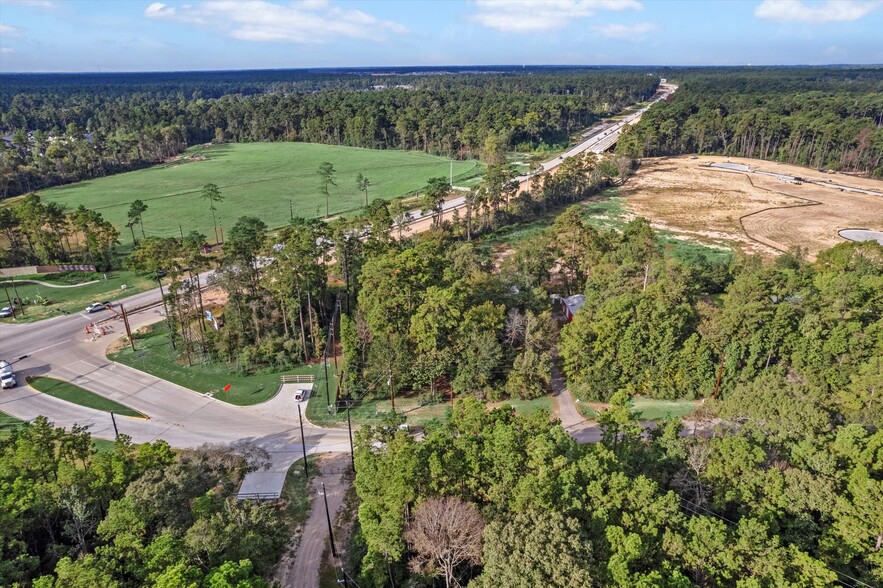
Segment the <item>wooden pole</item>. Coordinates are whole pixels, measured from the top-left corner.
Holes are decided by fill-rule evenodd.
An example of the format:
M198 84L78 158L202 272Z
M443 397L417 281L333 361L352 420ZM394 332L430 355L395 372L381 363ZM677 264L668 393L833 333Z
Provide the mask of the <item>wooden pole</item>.
M297 406L299 419L301 436L304 461L304 470L305 478L308 478L308 471L307 454L306 450L304 434L302 416L301 411L299 403Z
M133 352L135 351L134 341L131 332L127 314L124 307L122 303L120 303L120 307L123 320L127 335Z
M347 420L349 435L349 439L351 451L351 459L353 472L355 472L354 455L354 451L350 413L351 402L347 401Z
M337 554L335 546L334 538L327 498L327 494L324 482L322 484L322 490L324 501L326 516L327 523L329 532L332 555L335 558L337 558Z

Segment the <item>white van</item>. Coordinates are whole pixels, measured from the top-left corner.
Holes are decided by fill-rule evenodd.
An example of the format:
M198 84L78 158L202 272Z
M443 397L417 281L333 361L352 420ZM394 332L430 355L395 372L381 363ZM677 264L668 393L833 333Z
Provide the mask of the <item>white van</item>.
M0 388L5 389L13 388L17 386L17 381L13 372L8 374L3 374L0 378Z

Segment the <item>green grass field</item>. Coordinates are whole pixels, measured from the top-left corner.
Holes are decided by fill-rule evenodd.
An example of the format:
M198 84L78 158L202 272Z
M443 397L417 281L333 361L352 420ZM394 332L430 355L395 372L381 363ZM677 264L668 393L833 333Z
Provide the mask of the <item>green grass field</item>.
M110 412L121 415L133 417L144 418L143 414L115 401L91 392L73 384L52 378L44 377L27 377L27 384L42 393L76 404L89 408Z
M280 374L313 374L316 378L316 389L324 388L324 372L321 365L308 365L280 372L270 372L247 375L238 374L233 367L224 363L201 364L196 362L191 367L177 358L177 353L170 348L167 324L163 322L154 324L149 332L135 334L135 353L127 346L108 357L113 360L200 393L212 392L215 398L236 405L249 405L263 402L275 396L280 386ZM222 389L229 384L232 388L226 392Z
M15 418L0 411L0 440L9 437L14 430L24 425L24 421ZM109 440L92 438L92 441L95 448L100 453L112 451L114 447L114 442Z
M612 229L621 231L628 222L623 197L619 196L616 188L609 188L598 195L576 204L582 209L584 218L588 224L600 230ZM554 224L555 218L564 212L565 208L561 207L540 215L532 221L507 225L483 237L480 244L488 255L494 247L501 245L513 245L536 236ZM701 259L711 262L717 262L729 259L733 254L731 250L708 246L694 241L678 238L670 231L656 230L657 240L667 255L688 262L695 262Z
M24 422L0 411L0 439L3 439L11 435L13 431L24 424Z
M20 299L34 302L38 296L49 300L46 305L36 303L25 306L25 315L17 314L17 322L31 322L63 314L82 312L91 302L111 301L156 287L156 282L133 272L121 271L107 272L107 280L101 279L94 283L68 288L55 288L37 284L19 282L17 278L14 283L7 279L0 280L0 307L8 305L6 297L14 298L16 290ZM0 319L4 322L13 322L12 318ZM43 276L34 278L46 281ZM121 285L126 285L126 289L121 289Z
M198 230L214 240L212 217L206 202L201 200L202 187L208 183L217 183L225 200L217 205L217 214L225 230L229 230L240 216L257 215L273 228L286 224L290 217L290 201L295 216L311 218L325 216L325 199L319 192L317 170L323 161L334 163L337 186L330 186L330 211L331 215L351 213L364 205L364 194L356 189L356 177L360 172L370 180L369 199L393 199L422 188L430 177L450 175L450 160L418 152L367 149L304 143L279 142L199 146L192 148L179 160L150 168L44 190L40 194L45 201L59 202L71 210L81 204L100 212L120 230L122 243L132 243L131 231L125 227L129 205L138 198L149 206L142 219L147 235L170 236L179 234L179 223L185 231ZM482 173L483 165L476 161L456 161L453 168L455 182Z
M431 421L444 420L450 416L446 413L450 407L449 397L444 401L433 404L421 404L418 397L411 395L405 395L395 398L395 408L398 413L404 415L407 423L411 425L421 426ZM341 410L336 414L327 414L324 382L317 381L306 410L307 417L313 423L321 426L338 427L346 427L346 412ZM392 404L389 398L365 398L350 410L352 423L366 425L378 425L392 409ZM527 414L539 408L552 412L555 402L551 397L545 396L537 399L529 400L512 399L500 402L499 405L507 404L513 406L518 414ZM336 379L330 376L330 396L333 404L336 398L335 393Z
M698 406L698 401L690 400L660 400L644 398L634 398L632 402L632 412L638 414L639 420L662 420L670 418L678 418L686 416L694 412Z

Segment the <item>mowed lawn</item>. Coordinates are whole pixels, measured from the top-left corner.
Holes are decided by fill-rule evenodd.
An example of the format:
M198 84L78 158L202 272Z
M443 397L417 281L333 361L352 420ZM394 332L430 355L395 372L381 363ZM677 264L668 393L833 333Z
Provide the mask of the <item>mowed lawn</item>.
M81 205L100 212L120 230L123 243L132 242L131 231L125 227L130 204L138 198L149 206L142 219L147 235L166 236L179 235L179 223L185 232L196 229L214 240L212 217L207 203L201 199L202 187L208 183L216 183L225 199L217 205L217 214L225 232L243 215L259 216L272 229L289 222L292 206L294 215L308 218L325 217L325 200L319 191L318 167L325 160L334 164L336 186L330 186L329 210L331 215L352 213L364 205L365 195L357 190L356 177L360 172L370 180L369 199L393 199L422 188L430 177L450 175L450 160L422 153L311 144L278 142L200 146L192 148L179 160L150 168L40 191L43 200L59 202L71 211ZM454 161L453 168L455 181L482 173L483 165L476 161Z
M112 271L102 275L98 281L70 288L54 288L40 284L0 279L0 308L8 305L6 296L14 297L16 292L22 300L31 300L31 304L25 306L25 315L18 314L16 322L30 322L64 314L84 312L85 308L93 302L113 301L117 299L139 293L156 287L156 283L144 276L128 271ZM47 300L45 306L36 302L37 295ZM0 322L13 322L13 317L0 319ZM46 280L41 276L34 276L34 279ZM102 277L107 275L107 281Z

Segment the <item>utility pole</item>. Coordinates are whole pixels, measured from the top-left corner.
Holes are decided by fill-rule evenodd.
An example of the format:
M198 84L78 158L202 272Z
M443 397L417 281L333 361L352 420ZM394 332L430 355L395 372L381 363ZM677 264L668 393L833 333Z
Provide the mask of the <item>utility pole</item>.
M450 188L453 188L453 160L451 160L450 163Z
M353 471L355 474L354 451L351 422L350 413L351 401L348 400L347 403L347 412L346 410L350 445L351 451L351 463Z
M304 470L305 478L308 478L308 470L307 455L304 436L302 416L301 411L299 403L297 406L300 425L300 429L302 441L302 445L304 460Z
M340 299L338 294L335 305L335 311L332 317L330 336L331 336L331 349L333 353L335 353L333 357L335 369L335 373L338 373L338 365L335 349L336 349L336 337L335 333L336 321L338 320L340 308Z
M18 294L14 279L14 276L10 276L10 280L14 291L15 298L19 303L22 316L26 316L25 309L25 305L23 301Z
M12 316L13 320L16 320L16 315L15 317L16 310L15 306L10 298L8 291L8 288L4 287L4 288L9 306L12 311Z
M392 379L392 370L390 367L389 374L389 383L391 402L391 408L393 412L395 412L394 391L394 389Z
M115 431L115 438L119 438L119 434L116 422L115 421L115 416L113 412L109 412L112 420L113 427Z
M322 492L324 500L325 509L326 513L326 518L329 532L332 555L335 558L337 558L337 554L335 546L332 526L330 517L330 513L327 500L327 494L324 482L322 484Z
M169 313L164 291L161 281L161 278L155 269L155 276L160 288L161 294L161 298L163 303L166 319L170 329L170 340L173 350L176 350L175 337L172 331L172 327L169 321Z
M331 414L330 392L329 387L328 371L327 352L327 343L326 346L326 351L324 355L324 369L325 379L326 395L327 413Z
M179 224L179 231L181 239L181 240L183 246L184 236L182 226L183 225Z
M120 307L123 320L127 335L133 352L135 351L134 341L131 333L130 326L128 319L128 316L122 303L120 303Z
M347 575L344 568L342 567L341 566L341 571L343 575L343 579L342 581L344 585L345 588L348 588L348 584Z
M293 200L291 199L289 200L290 210L290 221L293 221Z

